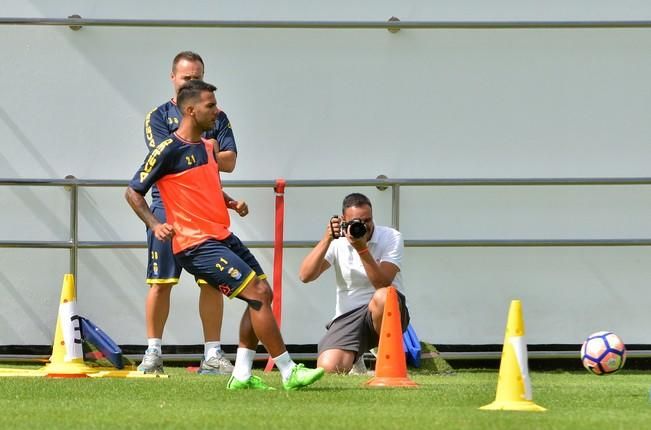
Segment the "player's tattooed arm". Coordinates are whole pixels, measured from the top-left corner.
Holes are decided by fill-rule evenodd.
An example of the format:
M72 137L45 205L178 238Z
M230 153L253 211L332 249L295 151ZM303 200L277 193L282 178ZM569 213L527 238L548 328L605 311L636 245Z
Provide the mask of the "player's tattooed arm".
M138 216L145 224L149 228L152 230L156 238L162 241L169 240L175 234L172 226L166 223L161 223L152 213L144 197L130 187L128 187L125 194L125 198L131 207Z

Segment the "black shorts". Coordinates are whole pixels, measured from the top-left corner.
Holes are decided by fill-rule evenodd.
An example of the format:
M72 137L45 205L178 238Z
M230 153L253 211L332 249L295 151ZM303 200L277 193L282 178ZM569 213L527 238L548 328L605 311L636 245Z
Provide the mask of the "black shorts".
M267 278L264 274L256 273L262 270L258 262L248 249L235 235L231 234L230 236L221 241L210 239L194 247L179 252L175 256L180 265L187 271L212 286L217 288L225 295L230 298L236 297L256 275L261 279Z
M362 354L377 346L379 341L379 334L375 332L371 314L367 304L347 312L341 315L326 325L327 332L318 344L318 354L330 349L338 349L355 352L356 358ZM397 292L401 317L402 333L406 331L410 321L410 317L406 302L405 296L399 292Z
M162 241L158 240L150 229L147 229L148 259L146 284L178 284L182 270L182 266L174 255L172 249L172 241ZM233 234L227 239L229 246L234 253L240 256L256 273L260 279L266 279L264 272L256 259L242 243L239 238ZM166 222L166 214L164 208L160 206L152 206L151 209L155 217L161 222ZM195 276L195 281L200 285L206 285L206 281Z

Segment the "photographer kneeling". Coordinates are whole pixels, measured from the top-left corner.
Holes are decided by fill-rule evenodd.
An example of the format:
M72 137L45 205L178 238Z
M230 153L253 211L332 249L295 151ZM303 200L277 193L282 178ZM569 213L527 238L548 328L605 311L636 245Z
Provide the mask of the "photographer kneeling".
M378 345L386 295L386 287L394 286L398 293L403 333L408 328L409 316L400 273L404 245L400 232L390 227L374 225L370 200L364 194L354 193L345 197L342 207L342 217L332 217L328 223L324 236L305 258L301 264L299 276L303 283L312 282L331 266L335 266L337 289L335 316L327 326L327 332L318 345L318 366L329 372L348 373L358 359L363 366L363 354Z

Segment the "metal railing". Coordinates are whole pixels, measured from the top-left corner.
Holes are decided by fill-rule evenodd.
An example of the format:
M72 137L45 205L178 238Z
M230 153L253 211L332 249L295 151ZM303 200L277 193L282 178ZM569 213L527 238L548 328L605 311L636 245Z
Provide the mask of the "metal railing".
M400 187L405 186L455 186L459 187L474 186L602 186L651 185L651 177L610 178L490 178L392 179L380 177L376 179L329 180L286 180L286 188L299 187L347 187L352 188L374 186L381 190L391 189L391 213L392 225L399 229L400 209ZM0 240L0 248L50 248L70 250L70 273L77 275L78 253L80 249L100 249L115 248L119 249L146 248L146 241L84 241L79 239L78 232L79 205L78 196L79 187L127 187L128 180L86 180L69 177L65 179L0 179L0 186L53 186L64 187L70 191L70 210L69 239L64 241L16 241ZM405 247L550 247L605 246L651 246L651 238L631 238L623 239L615 238L593 239L481 239L459 240L450 239L440 240L405 240ZM275 180L237 180L222 182L226 188L274 188ZM284 248L308 248L314 246L316 240L284 241ZM246 245L252 248L273 248L273 241L247 241Z
M67 18L23 17L6 17L0 18L0 25L55 26L67 26L76 31L84 26L103 27L162 27L193 28L252 28L275 29L384 29L394 32L404 29L575 29L598 28L651 28L651 20L588 20L584 21L570 20L552 20L468 21L401 21L397 18L393 17L386 21L357 21L353 20L339 21L315 20L203 20L181 19L113 19L84 18L72 14Z

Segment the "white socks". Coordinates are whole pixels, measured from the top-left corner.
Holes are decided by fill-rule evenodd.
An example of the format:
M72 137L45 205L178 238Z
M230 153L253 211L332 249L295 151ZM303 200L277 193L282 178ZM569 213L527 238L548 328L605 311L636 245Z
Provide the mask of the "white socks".
M162 339L158 338L148 338L148 349L152 349L157 351L158 355L162 355Z
M233 373L232 371L232 376L238 380L243 382L248 380L252 374L252 370L253 360L255 357L256 351L245 348L239 347L237 350L235 363Z
M292 370L296 365L291 358L288 352L286 350L284 353L272 359L273 360L281 373L283 381L287 381L291 375Z
M233 377L240 381L247 381L252 375L252 369L253 361L257 351L239 347L237 351L234 369L232 373ZM291 375L292 370L296 365L291 358L288 352L286 351L277 357L273 358L273 360L281 373L283 381L286 381Z
M212 357L217 356L218 352L221 352L221 345L220 341L210 341L204 343L204 360L208 360Z

